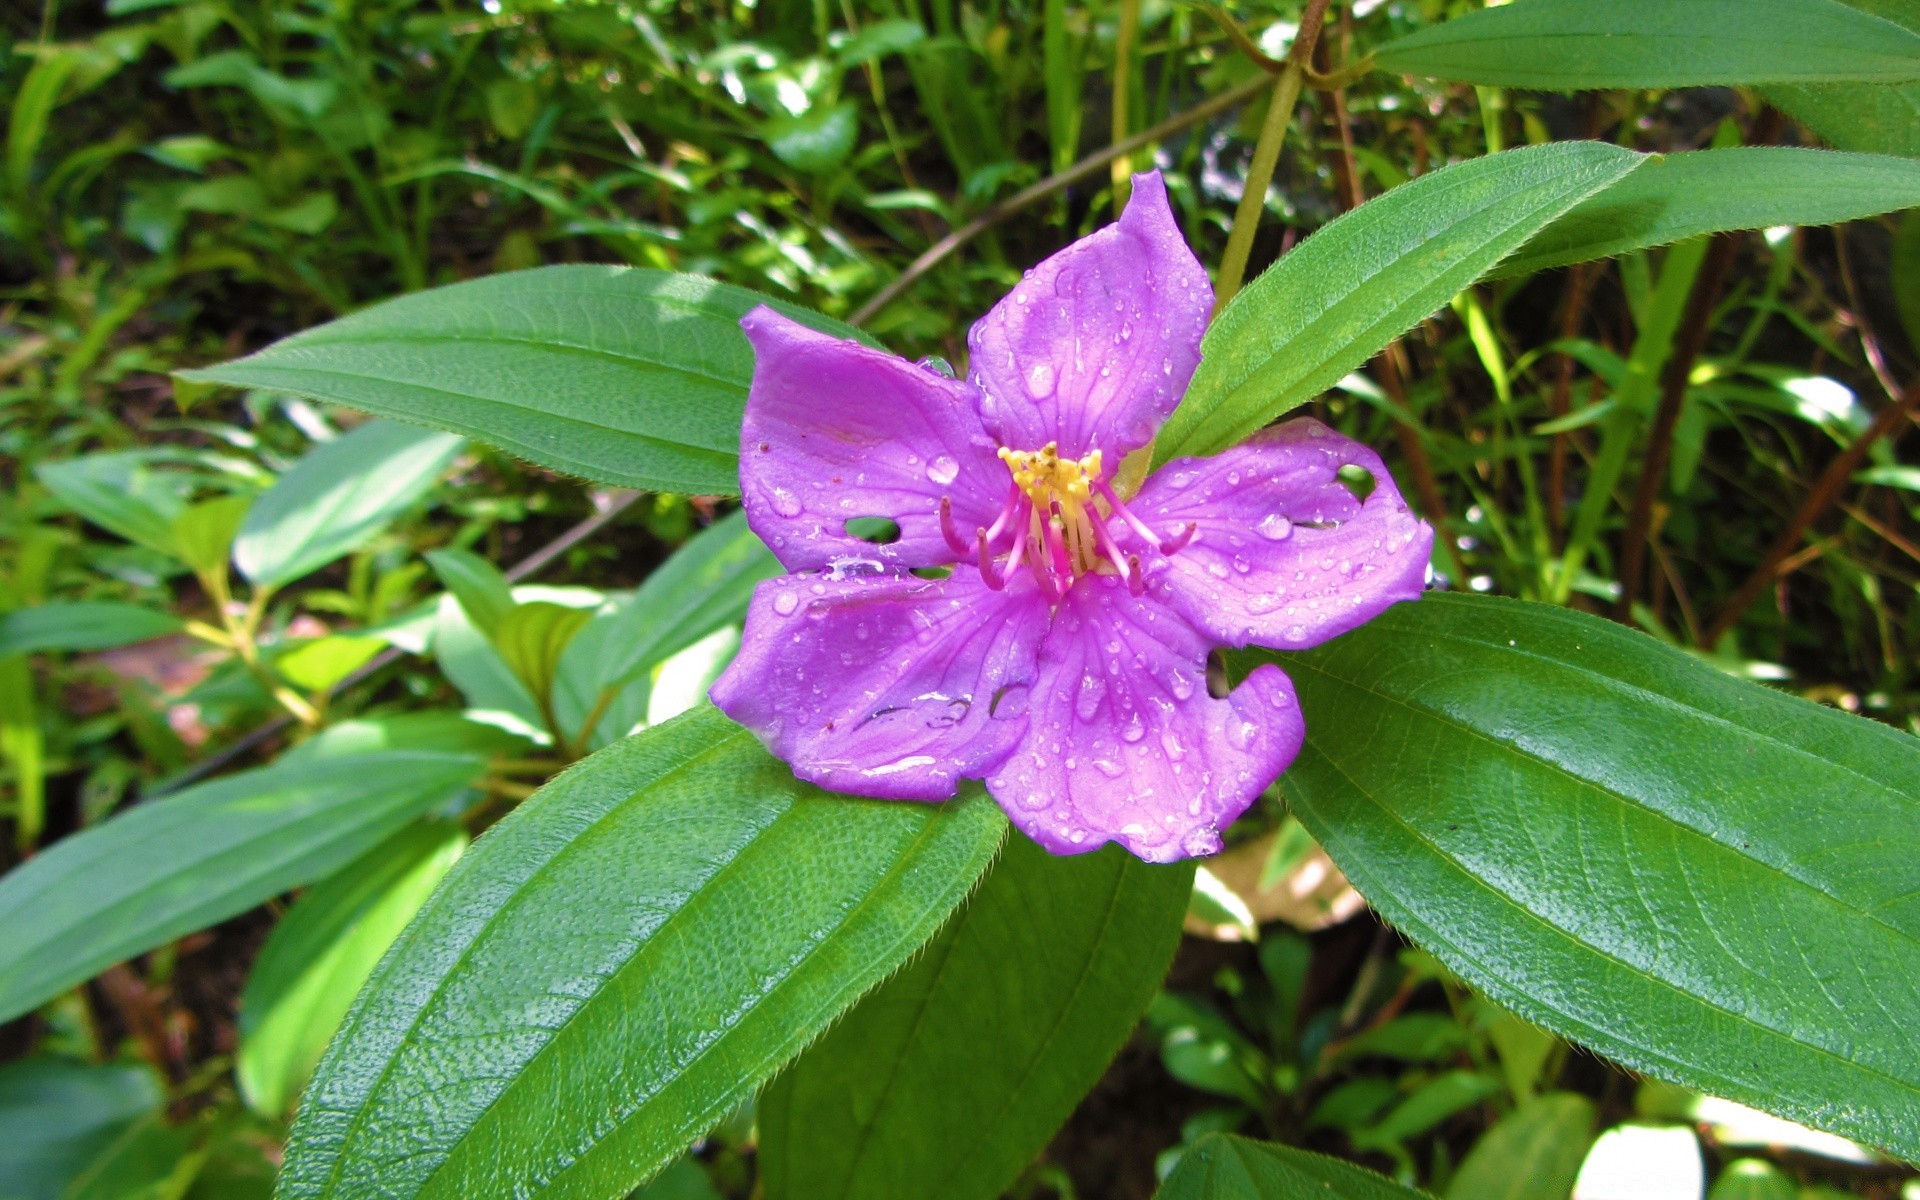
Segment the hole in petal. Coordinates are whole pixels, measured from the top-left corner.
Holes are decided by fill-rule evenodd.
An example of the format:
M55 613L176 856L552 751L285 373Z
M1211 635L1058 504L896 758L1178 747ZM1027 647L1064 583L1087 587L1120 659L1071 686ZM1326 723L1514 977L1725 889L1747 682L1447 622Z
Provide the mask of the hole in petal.
M1027 685L1008 685L996 689L989 706L989 717L1007 719L1024 715L1027 709L1028 689Z
M949 578L952 574L952 568L948 566L940 566L938 567L928 567L912 568L909 573L920 578L930 580L939 580Z
M1365 468L1356 464L1347 464L1340 467L1337 472L1337 478L1358 501L1364 503L1376 489L1377 482L1372 473Z
M1209 653L1205 672L1208 695L1216 699L1225 699L1233 689L1234 682L1223 650L1215 649Z
M888 518L868 516L849 519L844 524L844 532L849 536L877 545L888 545L900 540L901 530L897 523Z

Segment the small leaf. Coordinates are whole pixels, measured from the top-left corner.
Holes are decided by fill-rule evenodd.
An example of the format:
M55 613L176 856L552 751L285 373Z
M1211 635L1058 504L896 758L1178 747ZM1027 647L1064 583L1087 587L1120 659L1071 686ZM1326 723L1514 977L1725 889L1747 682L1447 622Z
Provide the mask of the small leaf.
M768 121L763 132L769 147L782 162L799 170L817 173L829 171L840 165L853 147L858 134L858 110L851 103L840 103L816 105L800 116L783 116Z
M283 1200L488 1196L623 1196L674 1158L936 932L988 865L1007 823L984 795L936 806L832 797L800 783L749 734L708 706L618 743L575 766L507 816L466 854L376 971L323 1060L296 1118L280 1189Z
M1920 205L1920 159L1783 147L1755 147L1706 150L1659 156L1549 224L1496 269L1495 275L1510 276L1676 242L1700 234L1740 229L1830 225Z
M1519 1106L1482 1134L1449 1183L1445 1200L1567 1200L1594 1136L1595 1110L1592 1102L1576 1093L1560 1092L1539 1096Z
M1155 1195L1155 1200L1422 1200L1423 1194L1403 1187L1387 1179L1346 1162L1284 1146L1218 1133L1205 1135L1183 1154L1178 1165Z
M1772 1164L1760 1159L1747 1158L1732 1161L1721 1173L1708 1194L1708 1200L1794 1200L1800 1193L1791 1177Z
M1288 776L1293 811L1385 918L1492 999L1530 1021L1644 1072L1913 1156L1920 1155L1920 1065L1910 1053L1920 991L1886 981L1920 979L1920 738L1731 678L1646 636L1574 611L1491 598L1432 593L1314 651L1275 657L1294 679L1308 724L1307 745Z
M172 634L183 628L181 620L164 611L138 605L103 601L80 601L72 602L53 602L0 615L0 659L17 654L50 651L78 651L108 649Z
M266 1117L280 1117L288 1111L368 975L467 845L466 835L457 825L441 822L412 824L305 893L274 928L248 976L239 1011L240 1048L235 1062L236 1079L249 1106Z
M593 616L592 611L544 601L518 604L502 616L492 640L501 657L543 710L549 705L556 670L567 645Z
M1613 184L1641 163L1642 156L1602 143L1578 142L1517 149L1445 167L1402 185L1325 225L1229 302L1204 335L1201 362L1185 398L1157 439L1154 462L1219 452L1337 382L1576 204Z
M1508 5L1483 9L1418 31L1378 49L1374 59L1382 70L1491 86L1560 90L1752 85L1764 83L1854 81L1895 82L1920 79L1920 35L1834 0L1633 0L1522 0Z
M273 668L283 678L296 687L312 692L324 691L337 685L377 655L387 644L380 638L340 635L307 640L293 644L272 659Z
M128 540L168 554L174 553L172 523L187 506L177 474L152 469L176 456L152 450L107 453L42 464L35 469L36 477L63 503L89 521Z
M190 505L173 520L170 541L177 556L193 570L204 573L224 572L234 539L253 502L253 496L234 494Z
M1082 857L1056 858L1025 838L1014 838L961 912L906 970L863 1000L767 1090L759 1105L761 1178L768 1200L896 1200L995 1200L1042 1149L1096 1080L1136 1024L1172 958L1194 868L1145 865L1114 847Z
M468 551L456 549L442 549L427 552L425 557L442 583L455 597L468 619L481 633L490 638L494 635L502 618L514 605L510 583L496 567L479 556Z
M694 494L735 494L739 429L754 358L737 321L761 302L815 328L854 338L852 327L746 290L694 276L631 268L568 265L508 273L403 296L284 340L244 359L181 374L189 380L288 391L471 436L554 470L615 485Z
M234 544L234 561L242 573L257 585L279 587L363 546L427 493L464 444L463 439L390 421L374 421L312 449L255 502Z
M329 874L412 819L462 792L479 767L474 758L445 754L395 752L263 768L241 773L145 803L65 839L0 878L0 1021L18 1016L115 963L254 907L271 897Z

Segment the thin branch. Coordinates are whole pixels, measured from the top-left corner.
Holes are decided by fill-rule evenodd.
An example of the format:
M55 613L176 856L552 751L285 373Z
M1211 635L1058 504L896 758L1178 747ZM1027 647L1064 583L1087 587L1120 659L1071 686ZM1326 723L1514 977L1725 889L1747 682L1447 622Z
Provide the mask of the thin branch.
M1069 167L984 210L979 216L942 238L912 262L903 272L851 315L850 324L865 325L939 263L1001 221L1095 173L1121 155L1166 138L1240 104L1269 87L1269 80L1261 75L1131 137L1097 151Z

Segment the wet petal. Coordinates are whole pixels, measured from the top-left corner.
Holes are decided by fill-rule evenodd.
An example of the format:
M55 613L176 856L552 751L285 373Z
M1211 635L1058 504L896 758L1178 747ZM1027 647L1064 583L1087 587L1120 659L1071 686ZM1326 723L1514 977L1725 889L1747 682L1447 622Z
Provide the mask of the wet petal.
M842 580L823 575L786 576L759 584L748 613L740 654L709 692L717 707L755 732L799 777L836 791L888 799L940 800L951 796L960 778L977 777L998 764L1026 731L1025 700L1049 613L1030 578L1015 579L1001 592L987 591L976 572L962 568L943 581L898 574Z
M964 536L992 521L1004 499L1009 477L981 423L974 386L877 350L807 329L763 305L747 314L741 323L755 349L756 363L742 431L740 480L750 525L790 571L860 565L922 567L952 562L954 555L939 527L939 500L951 496L955 523ZM899 524L900 537L885 546L847 534L847 520L882 516Z
M970 331L971 377L986 395L982 408L988 428L1012 449L1034 450L1054 440L1065 457L1078 458L1092 448L1102 449L1110 465L1151 438L1183 395L1196 365L1213 294L1206 274L1185 243L1157 171L1134 176L1131 200L1119 221L1072 244L1036 267Z
M1299 418L1262 433L1239 446L1209 458L1174 460L1149 479L1129 508L1157 531L1171 531L1193 521L1198 527L1193 542L1173 556L1144 555L1150 587L1203 630L1227 645L1256 644L1288 649L1307 648L1360 625L1394 603L1420 596L1434 537L1431 528L1412 515L1378 456L1365 446L1337 434L1312 418ZM1362 504L1336 474L1348 464L1363 468L1373 478L1373 490Z
M1112 839L1148 862L1211 854L1221 847L1221 833L1295 757L1305 731L1291 684L1278 668L1263 664L1224 700L1209 695L1204 674L1211 641L1152 595L1134 597L1114 575L1083 576L1064 600L1041 652L1026 738L988 778L988 787L1016 825L1056 854L1089 851Z

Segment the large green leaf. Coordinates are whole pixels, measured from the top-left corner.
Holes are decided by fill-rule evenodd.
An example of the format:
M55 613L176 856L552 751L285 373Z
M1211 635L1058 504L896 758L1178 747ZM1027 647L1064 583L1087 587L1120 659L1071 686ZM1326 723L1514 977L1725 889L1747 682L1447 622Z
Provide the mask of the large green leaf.
M468 844L460 826L439 821L414 823L306 892L275 927L249 973L239 1012L240 1047L235 1062L235 1077L248 1104L267 1117L283 1117L305 1083L355 996L377 963Z
M180 619L163 610L119 602L79 601L53 602L0 615L0 658L16 654L44 651L95 650L121 646L177 632L184 625Z
M332 873L413 818L461 791L478 769L475 757L399 751L283 764L244 772L146 803L68 838L0 878L0 1021L18 1016L116 962L240 913L281 893Z
M855 330L817 314L704 278L624 267L552 266L479 279L400 297L284 340L244 359L181 374L196 381L289 391L476 438L543 466L604 483L677 492L727 494L737 491L738 432L754 359L737 321L762 302L816 328L853 337Z
M1847 150L1920 157L1920 83L1888 84L1836 84L1775 85L1764 89L1765 97L1835 147ZM1920 33L1920 0L1849 0L1852 6L1900 24L1910 32Z
M283 585L361 547L422 497L465 444L461 438L391 421L372 421L308 452L252 505L232 547L235 564L248 579L259 585Z
M1056 858L1025 838L1014 838L965 908L911 967L862 1001L768 1090L759 1107L761 1176L768 1200L990 1200L999 1196L1043 1147L1119 1049L1155 991L1177 944L1193 876L1192 866L1147 866L1115 847L1084 857Z
M1182 1155L1180 1162L1156 1194L1156 1200L1421 1200L1424 1195L1349 1163L1289 1147L1231 1135L1208 1134Z
M1892 82L1920 79L1920 37L1893 23L1832 0L1517 0L1423 29L1380 48L1374 58L1381 69L1485 85L1562 90L1857 81Z
M1497 275L1514 275L1676 242L1701 234L1787 225L1810 226L1829 225L1920 205L1920 161L1888 155L1843 153L1799 148L1759 147L1704 150L1656 157L1615 184L1583 202L1538 233L1497 269Z
M1567 1200L1594 1137L1595 1108L1586 1097L1570 1092L1558 1092L1532 1098L1517 1107L1482 1135L1449 1182L1445 1200Z
M1495 1000L1529 1020L1637 1069L1912 1156L1920 1156L1920 1060L1912 1052L1920 994L1920 738L1735 679L1632 630L1569 610L1482 597L1432 593L1312 652L1274 656L1294 678L1308 722L1308 744L1288 776L1298 816L1360 890L1388 919Z
M282 1200L506 1195L602 1199L625 1194L733 1108L858 997L932 936L986 868L1005 831L1005 819L983 795L939 806L836 798L800 783L746 731L706 706L605 749L558 778L475 843L374 974L323 1061L302 1103L286 1158Z
M1202 344L1202 361L1183 400L1156 442L1155 461L1218 452L1335 383L1481 276L1546 225L1635 169L1644 158L1609 144L1574 142L1518 149L1459 163L1417 178L1336 219L1295 248L1236 297L1210 326Z

